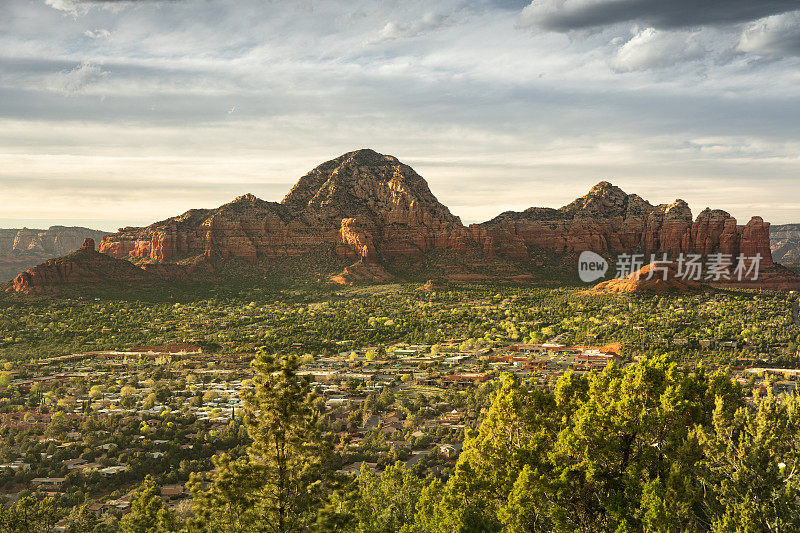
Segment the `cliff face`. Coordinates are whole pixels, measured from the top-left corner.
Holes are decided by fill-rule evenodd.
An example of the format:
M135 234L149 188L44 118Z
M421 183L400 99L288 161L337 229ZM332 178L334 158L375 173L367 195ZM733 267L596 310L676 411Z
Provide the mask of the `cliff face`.
M718 252L723 253L753 255L761 252L763 268L771 267L773 263L769 245L769 224L755 216L744 226L738 226L736 220L724 211L705 209L693 221L691 210L685 202L679 199L671 204L652 205L637 195L629 195L607 182L601 182L590 190L588 194L559 209L531 208L522 212L506 212L488 222L469 226L472 234L488 253L494 253L524 261L530 260L529 247L536 247L563 253L589 250L599 253L617 254L634 251L645 253L667 253L672 256L682 253L697 253L705 255Z
M469 256L469 265L461 264L465 276L488 273L487 265L506 265L506 270L544 265L538 252L544 251L552 257L589 250L609 254L632 253L699 253L762 254L762 269L773 267L769 242L769 224L756 216L742 227L725 211L705 209L694 218L688 205L680 199L670 204L655 205L603 181L582 197L559 209L533 207L521 212L506 212L487 222L466 227L433 195L423 177L394 157L360 149L324 163L301 178L280 203L263 201L248 193L216 209L197 209L144 228L125 228L102 239L100 252L141 265L164 265L193 262L200 258L210 263L235 258L257 266L269 265L272 260L315 253L321 250L335 251L340 258L362 265L342 274L340 279L384 279L392 273L366 266L382 265L390 270L409 272L428 261L432 252L462 259Z
M771 226L770 230L771 249L775 261L788 266L800 267L800 224L785 224L787 225Z
M49 260L16 276L6 291L32 295L44 295L56 293L65 288L89 285L96 287L115 284L124 285L139 284L157 281L159 278L126 261L118 260L97 252L94 239L86 239L77 251L63 257Z
M136 262L172 262L202 255L209 259L240 258L252 263L273 258L302 255L322 246L333 246L341 257L371 264L381 259L413 259L433 249L463 246L469 234L454 215L434 197L423 178L393 157L382 155L370 150L358 150L322 164L301 178L280 204L261 200L249 193L215 210L195 210L145 228L124 228L102 240L100 251L111 256Z
M80 227L51 226L48 230L23 228L19 229L0 229L0 281L8 280L14 277L19 273L47 259L64 255L80 247L85 238L90 238L98 241L109 232Z

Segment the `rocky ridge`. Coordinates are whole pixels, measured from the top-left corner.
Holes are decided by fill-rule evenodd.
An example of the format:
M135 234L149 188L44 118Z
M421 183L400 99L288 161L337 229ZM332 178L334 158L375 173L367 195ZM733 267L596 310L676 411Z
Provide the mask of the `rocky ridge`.
M691 209L683 200L678 199L670 204L653 205L634 194L628 194L604 180L592 188L588 194L559 209L533 207L521 212L506 212L487 222L469 226L474 239L481 244L486 253L510 257L523 261L531 261L531 249L545 249L563 253L579 253L588 249L597 253L617 254L634 251L645 253L666 253L670 255L697 253L704 255L718 253L753 256L759 252L762 256L762 267L767 268L773 265L769 244L769 224L759 217L754 217L744 226L738 226L736 219L723 210L704 209L693 221Z
M35 265L50 258L62 256L71 252L80 247L84 239L91 238L99 242L108 232L81 227L52 226L48 229L32 229L28 228L6 229L0 229L0 280L7 280Z
M89 285L97 287L118 284L135 284L150 283L160 280L159 276L149 273L129 262L112 258L95 250L95 241L88 237L78 250L65 256L47 261L20 274L13 279L6 291L32 295L44 295L56 293L65 288Z
M586 249L608 256L621 253L693 253L762 254L762 269L773 269L769 240L769 224L755 216L743 227L725 211L705 209L695 218L684 200L656 206L603 180L586 195L559 209L533 207L521 212L506 212L489 221L467 227L436 199L424 179L396 158L366 149L350 152L322 164L303 176L280 203L264 201L249 193L215 209L196 209L143 228L125 228L104 237L99 247L102 254L143 266L146 272L166 278L174 277L176 271L186 275L185 265L212 264L235 259L252 269L263 269L280 260L320 257L325 253L338 258L342 266L352 263L332 279L338 283L383 282L401 274L406 276L441 263L441 279L453 281L506 280L529 281L536 279L540 269L559 261L563 270L572 269L572 256ZM788 274L779 270L772 282L778 287Z

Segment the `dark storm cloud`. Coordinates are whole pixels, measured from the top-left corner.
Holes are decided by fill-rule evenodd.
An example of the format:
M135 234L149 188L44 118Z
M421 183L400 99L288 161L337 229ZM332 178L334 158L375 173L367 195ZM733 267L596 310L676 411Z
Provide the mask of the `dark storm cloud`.
M516 10L521 9L530 4L529 0L490 0L489 3L492 6L502 9L512 10Z
M742 33L738 46L739 51L755 53L766 58L778 58L786 56L800 56L800 11L775 16L750 24Z
M543 0L533 2L524 9L520 18L520 27L536 26L559 32L585 29L625 22L637 22L663 29L671 29L732 24L747 22L800 9L798 0Z

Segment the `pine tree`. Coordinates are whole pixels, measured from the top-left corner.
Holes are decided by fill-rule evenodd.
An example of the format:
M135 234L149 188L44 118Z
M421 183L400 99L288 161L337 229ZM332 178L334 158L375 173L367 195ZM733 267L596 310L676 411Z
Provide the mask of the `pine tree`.
M193 524L197 529L219 532L273 531L283 533L301 530L312 521L315 512L322 499L326 460L330 453L330 442L320 431L320 414L325 404L311 390L309 379L298 375L299 362L295 356L276 357L262 351L252 365L260 374L253 380L255 391L246 398L245 422L252 442L245 457L234 459L225 455L214 458L217 474L210 487L204 491L196 478L193 485L195 496L194 507L197 518Z
M177 531L178 527L175 516L169 510L165 509L161 500L159 487L149 474L141 485L131 503L131 512L124 516L120 522L120 532L125 533L153 533Z

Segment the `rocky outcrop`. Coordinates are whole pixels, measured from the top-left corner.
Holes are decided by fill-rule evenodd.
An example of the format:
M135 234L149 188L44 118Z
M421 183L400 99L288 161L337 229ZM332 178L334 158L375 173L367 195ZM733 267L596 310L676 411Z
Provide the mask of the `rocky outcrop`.
M635 293L651 291L656 292L687 292L701 289L702 285L692 280L679 278L677 267L671 265L664 267L657 264L648 264L639 270L630 274L625 278L609 280L598 284L588 292L596 294Z
M195 210L144 228L125 228L103 239L100 251L114 257L141 263L176 262L201 255L213 260L237 257L253 264L273 258L302 255L322 246L333 246L341 258L370 263L380 260L410 260L435 249L463 247L469 238L468 232L456 217L434 197L423 178L393 157L379 154L371 150L358 150L324 163L301 178L280 204L261 200L249 193L215 210Z
M64 255L78 248L86 237L99 241L107 232L81 227L52 226L48 230L23 228L19 229L0 229L0 281L11 279L20 273L37 264L50 258Z
M724 211L705 209L693 221L690 207L680 198L671 204L652 205L637 195L629 195L607 182L600 182L586 195L559 209L531 208L522 212L507 212L486 223L470 226L473 237L490 253L526 261L530 260L530 249L544 249L562 253L578 253L589 249L597 253L618 254L629 252L667 254L672 257L682 254L701 254L724 253L736 256L741 253L750 256L760 253L762 257L762 268L770 268L773 263L769 247L769 224L755 216L744 226L737 226L737 220Z
M383 283L393 280L394 276L386 271L381 265L357 263L347 267L340 273L331 277L331 281L337 284L344 285L351 285L357 283Z
M86 239L80 249L66 256L49 260L22 273L15 277L6 291L31 295L44 295L53 294L69 288L77 288L88 286L99 288L112 285L130 286L130 285L156 282L159 278L126 261L118 260L96 251L94 239Z
M416 289L421 291L430 292L447 289L444 285L438 284L431 279L428 279L426 283Z
M340 239L340 243L337 248L337 253L342 257L359 261L363 263L373 263L379 258L373 242L372 232L362 227L361 222L356 218L346 218L341 220Z

